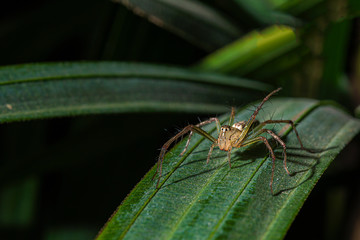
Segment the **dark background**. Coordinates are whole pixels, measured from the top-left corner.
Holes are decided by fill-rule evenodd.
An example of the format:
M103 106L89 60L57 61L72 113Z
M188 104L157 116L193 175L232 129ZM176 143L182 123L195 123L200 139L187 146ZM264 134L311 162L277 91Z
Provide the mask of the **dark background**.
M190 122L197 122L199 115L183 114L148 114L122 114L89 116L31 121L0 125L0 239L93 239L120 203L148 170L155 164L160 148L165 141ZM9 1L1 7L0 24L0 65L6 65L37 62L100 60L108 60L159 63L188 66L207 54L203 50L133 14L121 5L102 0L54 1L38 1ZM123 23L115 33L113 23L115 18L123 18Z
M208 115L174 114L120 114L87 116L22 122L0 125L0 239L92 239L126 196L140 179L155 164L161 145L178 130L190 123L198 122L198 117L205 119ZM6 65L36 62L100 60L108 60L157 63L170 65L190 66L209 53L135 15L120 4L102 0L52 1L37 1L8 1L1 6L0 23L0 65ZM348 174L348 166L346 171L329 170L313 191L287 235L287 239L334 239L338 235L348 238L352 235L359 211L359 191L350 190L359 185L359 179L354 173L359 172L359 164L349 163L352 174ZM336 236L329 236L327 229L332 223L327 221L329 212L326 203L330 193L335 202L332 206L343 206L339 218L344 219L343 226L336 226L339 230ZM342 154L358 154L358 140L349 145ZM352 38L357 39L359 25L357 21L352 27ZM351 192L346 199L342 199L341 190ZM352 39L348 52L351 52L351 44L355 44Z

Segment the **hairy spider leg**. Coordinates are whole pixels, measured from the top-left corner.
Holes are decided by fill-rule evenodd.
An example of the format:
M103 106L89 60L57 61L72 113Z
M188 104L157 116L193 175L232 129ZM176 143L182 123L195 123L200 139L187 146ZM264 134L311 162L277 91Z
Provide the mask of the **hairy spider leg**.
M239 138L241 143L242 141L246 136L251 127L253 122L254 122L257 115L265 102L274 94L280 91L283 88L278 88L267 95L259 105L249 119L245 125L245 126Z
M286 149L286 145L281 139L281 138L272 131L268 129L261 129L255 133L255 136L257 136L263 133L267 133L271 135L276 141L280 143L280 144L283 148L284 155L284 159L283 161L285 170L289 176L290 174L290 173L287 167L287 158Z
M267 124L272 124L281 123L290 124L295 133L299 143L301 147L301 149L311 152L312 151L304 147L294 123L292 120L267 120L263 122L261 122L254 130L255 133L258 129L256 128L261 128Z
M218 133L219 133L221 127L219 119L214 117L215 118L211 118L205 121L198 123L200 124L195 125L196 127L200 127L211 123L214 122L216 122L216 125ZM190 132L190 133L184 149L180 155L181 156L185 153L190 143L191 138L193 134L193 131Z
M180 137L189 132L190 131L196 132L197 133L205 137L209 140L213 142L213 143L216 142L216 139L206 132L199 127L192 125L188 125L181 131L173 137L170 139L162 146L160 154L158 160L157 170L153 178L158 174L158 179L157 183L156 188L158 188L162 174L162 168L163 160L165 156L165 154L169 146Z
M230 146L228 150L227 156L229 165L229 168L231 168L231 154L232 146Z
M291 120L268 120L259 124L254 130L254 134L258 135L257 132L258 131L262 131L259 129L263 127L267 124L273 124L280 123L291 124L292 128L294 131L296 135L298 141L301 147L301 149L311 153L314 152L304 147L297 130L293 121ZM280 142L284 149L284 166L287 173L289 174L288 167L287 169L286 162L286 152L285 150L286 146L284 147L283 143ZM279 142L274 136L273 137ZM280 137L276 135L278 138Z
M206 164L208 164L210 160L211 155L214 148L215 147L217 146L217 142L214 142L211 146L208 153L207 160Z
M265 137L261 136L257 136L259 137L251 138L243 142L242 146L247 146L255 143L261 141L264 143L270 152L270 153L272 160L272 169L270 185L271 192L273 195L273 189L272 187L274 175L275 165L275 159L276 161L275 155L272 148L271 147L268 141Z
M232 126L234 122L235 116L235 107L232 107L231 109L231 113L229 121L229 126Z

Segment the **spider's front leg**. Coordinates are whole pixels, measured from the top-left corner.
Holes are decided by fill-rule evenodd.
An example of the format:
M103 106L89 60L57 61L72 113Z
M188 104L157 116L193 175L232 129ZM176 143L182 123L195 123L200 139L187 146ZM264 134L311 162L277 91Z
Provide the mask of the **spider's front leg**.
M194 125L199 128L202 126L209 124L213 122L216 122L217 131L219 132L221 127L220 122L218 118L211 118L207 120L199 123L200 124ZM193 131L191 131L189 135L188 139L184 148L184 149L180 155L181 156L185 153L190 143L191 138L193 134ZM211 149L210 149L211 151L213 150Z
M179 138L186 134L190 131L191 133L194 132L199 134L205 137L214 143L216 143L216 139L196 125L188 125L181 131L173 137L170 139L162 146L158 160L157 170L153 178L153 180L158 173L158 179L156 187L158 188L162 174L162 166L165 155L166 152L170 145ZM210 121L211 119L208 120L208 121L204 121L206 122ZM200 123L201 124L205 122Z

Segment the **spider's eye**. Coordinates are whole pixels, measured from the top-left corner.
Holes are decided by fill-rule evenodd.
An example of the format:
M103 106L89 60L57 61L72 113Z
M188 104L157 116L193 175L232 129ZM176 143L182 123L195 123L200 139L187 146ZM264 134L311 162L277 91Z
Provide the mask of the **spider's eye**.
M228 131L231 129L227 126L223 127L221 127L221 131L223 132Z

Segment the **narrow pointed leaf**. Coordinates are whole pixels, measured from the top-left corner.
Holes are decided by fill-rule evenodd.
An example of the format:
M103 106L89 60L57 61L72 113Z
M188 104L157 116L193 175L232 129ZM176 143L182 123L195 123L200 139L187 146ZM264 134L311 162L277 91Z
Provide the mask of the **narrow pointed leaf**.
M156 166L149 171L122 203L99 234L97 239L153 239L155 235L157 239L281 239L284 235L315 184L331 162L341 150L360 131L360 122L333 106L306 99L274 99L264 105L264 110L260 112L258 119L262 121L268 119L291 119L297 122L297 129L305 147L311 148L314 153L301 150L295 134L290 128L282 125L267 126L280 134L288 146L288 167L294 175L288 176L283 168L281 148L274 147L277 157L274 181L274 196L271 192L269 185L271 174L272 162L264 145L260 143L233 151L232 156L232 169L228 166L226 153L215 149L209 165L205 164L211 142L195 134L185 156L179 156L185 145L185 140L176 145L166 156L163 167L163 175L159 189L156 189L156 182L151 179L155 172ZM246 120L253 112L245 107L237 113L236 120ZM209 125L203 128L217 137L215 126ZM221 121L226 123L228 115L222 117Z
M205 57L195 68L208 71L213 71L225 73L231 72L235 72L241 76L257 69L266 63L293 49L299 45L296 34L293 29L285 26L272 26L260 32L255 31L224 47Z
M110 62L86 63L78 63L29 64L4 67L0 68L0 122L7 122L28 119L86 114L125 112L148 112L171 111L198 112L222 112L230 105L243 103L255 97L257 91L268 91L268 85L247 80L211 74L201 73L173 67L163 67L151 65Z
M276 5L264 0L265 1L256 1L238 0L234 0L240 7L246 11L259 23L263 25L281 24L293 26L297 26L300 25L301 21L293 16L283 12L278 11L275 9Z
M200 1L190 0L175 1L167 0L155 0L151 1L145 0L114 0L123 4L140 16L146 17L148 20L159 26L167 29L206 50L210 51L220 47L236 39L240 34L240 30L233 24L216 10L205 4Z

